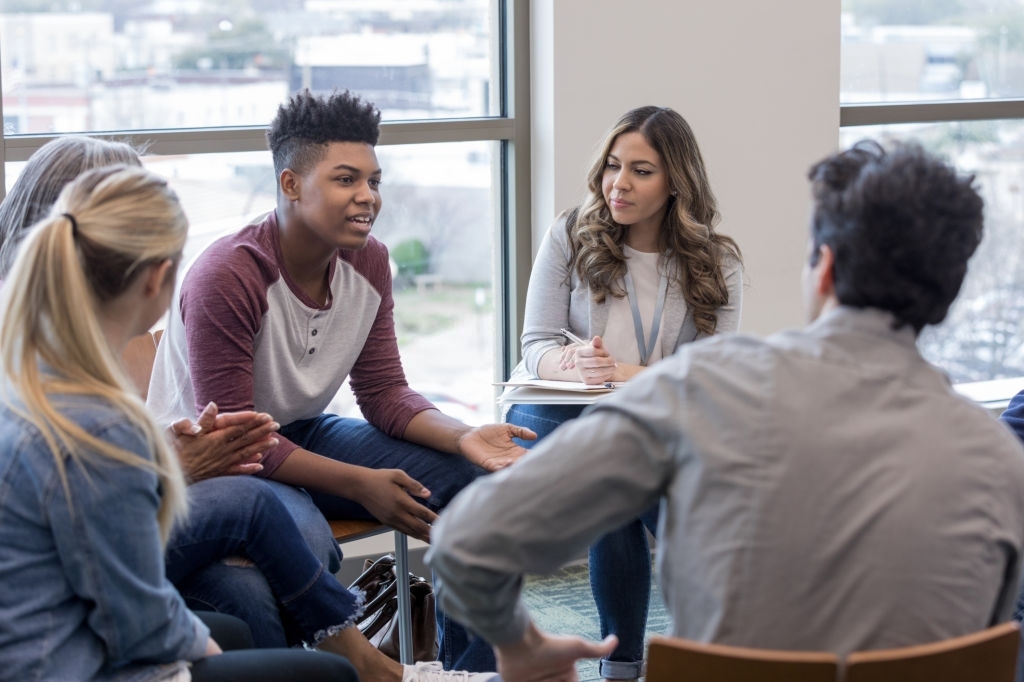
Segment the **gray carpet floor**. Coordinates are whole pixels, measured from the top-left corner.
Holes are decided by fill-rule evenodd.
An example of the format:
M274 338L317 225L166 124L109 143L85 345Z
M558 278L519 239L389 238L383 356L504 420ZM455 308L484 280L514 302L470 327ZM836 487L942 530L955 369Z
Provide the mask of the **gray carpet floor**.
M571 565L551 576L528 578L523 598L534 620L542 630L559 634L575 634L594 640L600 640L600 631L597 613L590 589L587 565ZM665 633L670 625L656 577L652 589L647 628L648 635ZM589 682L601 680L598 674L596 661L582 661L577 666L580 682Z

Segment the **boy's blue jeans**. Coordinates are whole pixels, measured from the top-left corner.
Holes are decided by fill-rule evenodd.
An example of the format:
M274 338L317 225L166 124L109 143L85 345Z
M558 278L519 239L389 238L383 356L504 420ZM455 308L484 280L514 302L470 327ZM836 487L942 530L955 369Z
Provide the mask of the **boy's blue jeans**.
M312 419L297 421L282 427L280 434L307 450L350 464L377 469L400 469L430 490L432 495L424 503L434 511L440 511L461 490L486 471L460 456L444 453L389 436L364 420L325 414ZM492 672L496 666L492 649L486 642L470 635L464 627L450 619L438 608L439 658L445 668L478 672ZM310 490L314 502L328 518L373 518L365 508L351 500Z
M618 530L606 534L592 545L589 551L589 565L591 588L598 612L602 638L612 633L618 636L619 644L610 656L600 662L599 674L606 679L634 679L642 676L645 638L651 583L651 567L650 552L645 527L655 534L659 508L655 506ZM528 449L563 423L580 415L586 405L545 405L523 404L511 406L506 418L507 422L529 428L538 434L537 440L520 442Z

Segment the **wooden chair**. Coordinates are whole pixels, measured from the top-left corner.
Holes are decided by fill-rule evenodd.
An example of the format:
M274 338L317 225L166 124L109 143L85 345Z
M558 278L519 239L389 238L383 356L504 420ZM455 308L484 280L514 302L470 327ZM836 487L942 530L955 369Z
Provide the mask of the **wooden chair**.
M839 658L831 653L764 650L703 643L678 638L652 637L648 649L646 682L837 682L839 667Z
M917 646L852 653L845 658L842 676L838 657L830 653L766 650L700 643L679 638L653 637L648 647L647 682L1014 682L1018 652L1021 642L1020 625L1012 621L969 635Z
M408 563L408 540L405 534L376 521L370 520L340 519L329 519L328 522L336 541L341 544L393 531L395 552L395 568L397 576L407 576L409 572ZM400 662L404 664L413 664L413 654L411 604L411 598L408 580L398 583L405 588L397 590L399 623L399 648Z
M845 682L1014 682L1018 650L1020 643L1020 628L1017 622L1008 622L968 635L929 644L901 648L851 653L846 660Z

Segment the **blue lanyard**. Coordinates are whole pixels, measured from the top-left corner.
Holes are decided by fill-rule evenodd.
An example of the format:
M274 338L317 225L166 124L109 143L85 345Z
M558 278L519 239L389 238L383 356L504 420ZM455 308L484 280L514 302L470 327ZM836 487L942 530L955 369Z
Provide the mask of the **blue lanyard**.
M633 281L627 268L624 279L633 319L636 339L641 366L646 366L649 358L653 352L657 340L668 287L668 279L666 273L662 272L659 281L659 291L656 302L649 338L645 344L643 325Z

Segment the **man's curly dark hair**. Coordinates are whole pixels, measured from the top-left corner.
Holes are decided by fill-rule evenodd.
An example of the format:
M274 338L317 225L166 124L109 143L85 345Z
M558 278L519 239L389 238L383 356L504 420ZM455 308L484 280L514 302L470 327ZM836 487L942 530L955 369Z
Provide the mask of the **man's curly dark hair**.
M371 103L364 101L347 90L326 96L318 96L305 89L291 96L287 102L281 105L267 132L267 137L277 176L287 167L300 175L305 173L322 158L327 144L334 142L360 142L375 146L379 138L380 111Z
M867 139L814 165L809 171L814 201L811 266L817 264L821 245L828 245L834 254L833 276L836 296L841 304L859 308L870 307L889 311L896 317L895 328L910 325L918 333L925 325L941 323L957 295L966 273L968 261L983 237L983 201L974 187L974 175L960 176L956 169L914 143L896 144L887 152L876 142Z

